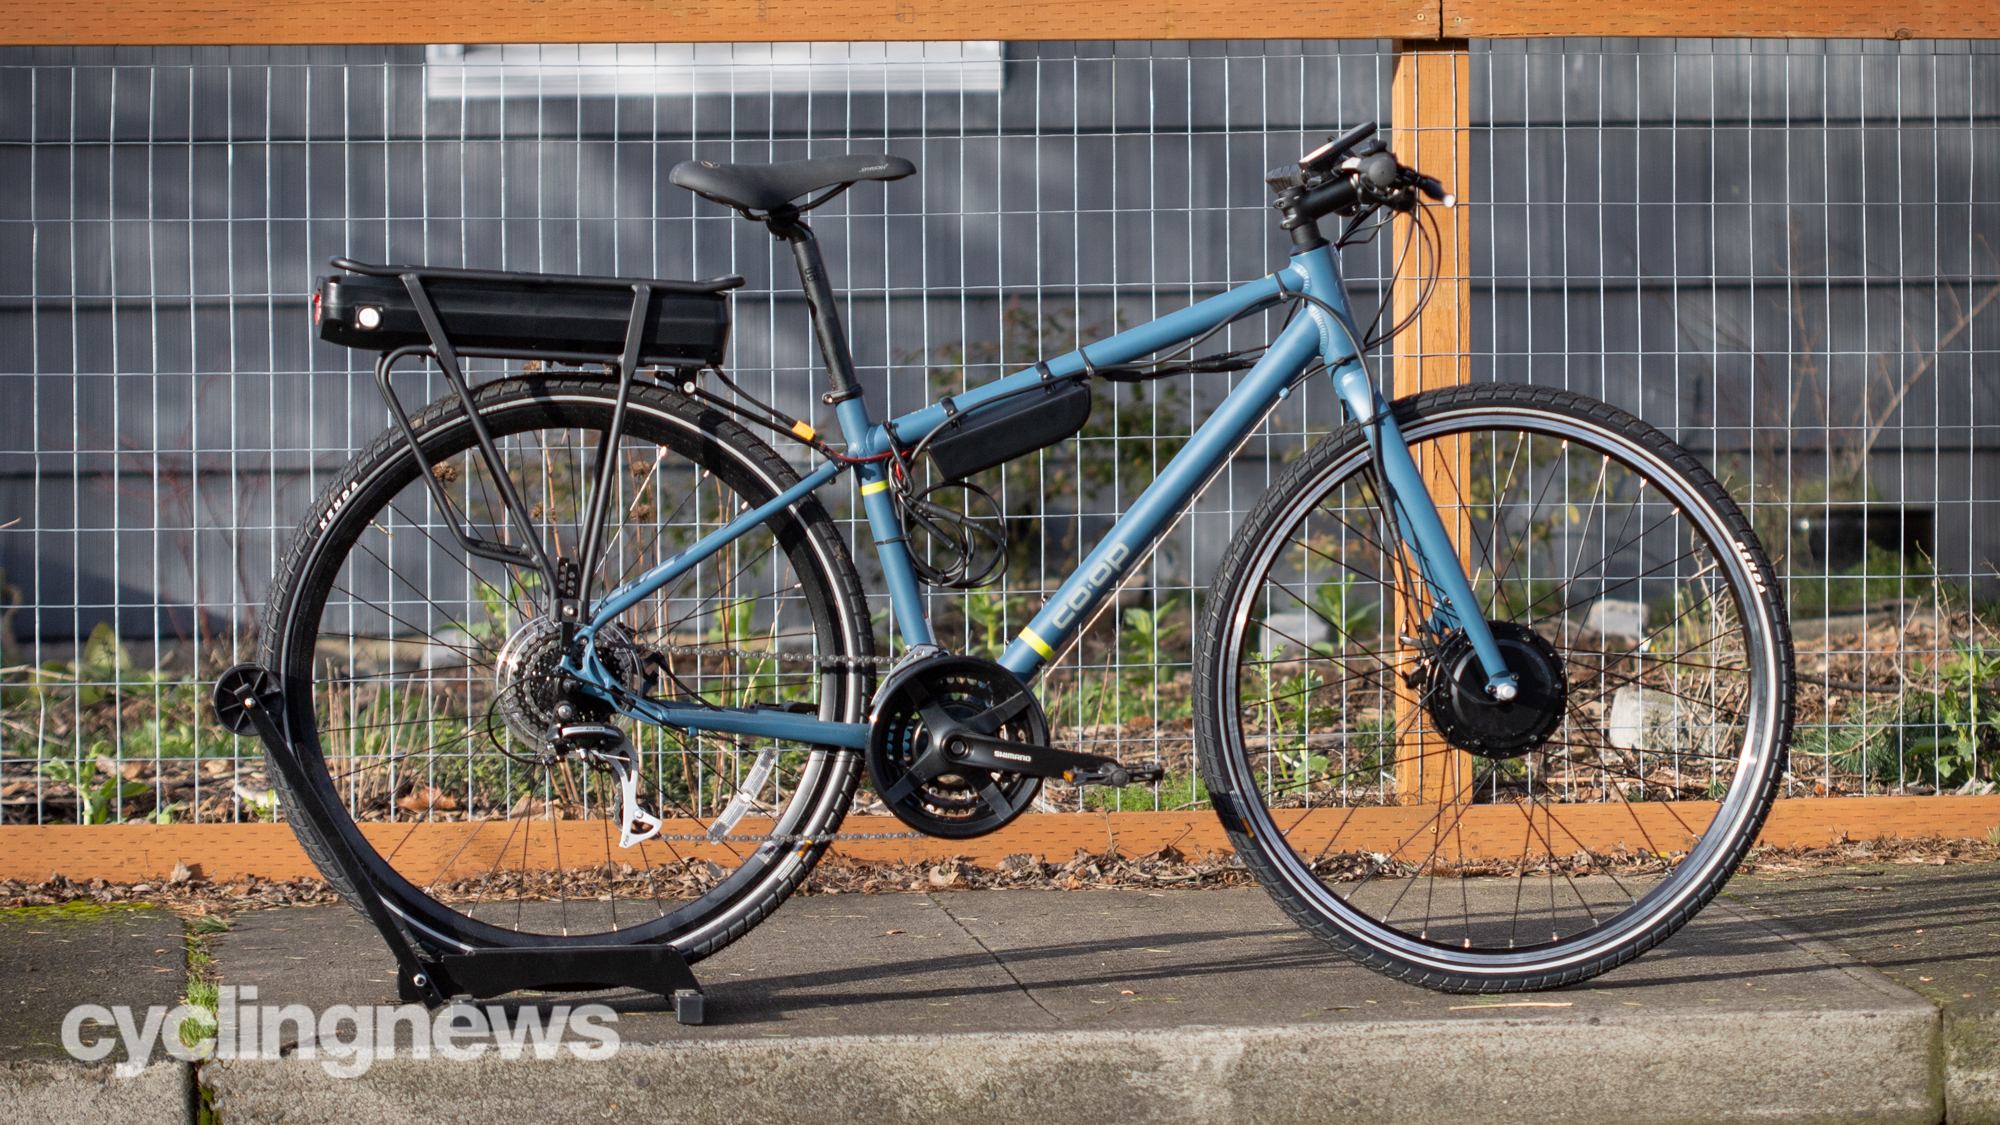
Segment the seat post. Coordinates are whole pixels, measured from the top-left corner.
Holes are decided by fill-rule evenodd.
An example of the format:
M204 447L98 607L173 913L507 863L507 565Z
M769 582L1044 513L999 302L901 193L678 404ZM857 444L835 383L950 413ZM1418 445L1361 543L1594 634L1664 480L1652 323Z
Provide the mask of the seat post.
M817 339L833 389L824 399L831 406L861 396L863 391L855 372L850 350L834 301L834 296L816 238L811 229L794 214L773 216L766 222L772 233L790 244L814 325Z

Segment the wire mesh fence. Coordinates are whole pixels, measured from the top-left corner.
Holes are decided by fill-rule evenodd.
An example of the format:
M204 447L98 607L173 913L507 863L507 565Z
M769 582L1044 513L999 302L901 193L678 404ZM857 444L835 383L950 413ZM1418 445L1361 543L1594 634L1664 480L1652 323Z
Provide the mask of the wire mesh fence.
M223 734L204 713L205 680L253 652L265 591L292 529L331 474L389 425L364 356L314 340L307 296L328 258L679 278L741 274L728 369L757 396L825 428L814 345L787 252L764 232L665 182L681 159L763 161L853 151L908 156L916 178L853 192L815 214L873 409L897 414L1255 278L1284 260L1262 175L1346 125L1390 118L1389 43L1307 42L674 47L0 51L0 253L0 376L15 407L0 418L0 544L5 644L0 799L7 823L266 819L275 805L254 745ZM1565 386L1633 410L1708 460L1750 513L1785 578L1800 646L1801 718L1791 794L1975 791L1990 779L1995 651L1986 602L2000 592L1992 430L2000 264L2000 62L1989 44L1566 41L1471 44L1472 166L1458 190L1471 210L1474 378ZM1339 421L1330 389L1308 382L1271 417L1043 682L1058 738L1126 759L1160 758L1170 776L1152 791L1049 791L1041 807L1181 808L1203 801L1190 761L1194 616L1232 529L1290 461ZM934 626L953 650L997 654L1231 383L1226 373L1103 390L1082 437L985 475L1010 530L1002 581L989 590L930 594ZM1391 249L1372 244L1346 254L1349 283L1364 310L1383 297ZM1264 343L1275 320L1232 326L1226 347ZM398 383L407 403L444 393L415 373ZM834 494L835 516L855 536L856 497ZM803 468L814 454L795 442L778 451Z

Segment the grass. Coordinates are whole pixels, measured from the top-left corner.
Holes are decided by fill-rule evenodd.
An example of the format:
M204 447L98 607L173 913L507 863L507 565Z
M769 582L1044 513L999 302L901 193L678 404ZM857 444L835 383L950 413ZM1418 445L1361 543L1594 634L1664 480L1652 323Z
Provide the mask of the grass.
M219 977L215 969L210 944L215 936L228 930L228 923L218 916L205 914L189 920L186 937L187 977L181 1003L201 1007L214 1017L220 1012ZM194 1047L218 1034L219 1020L189 1017L174 1031L183 1045ZM215 1109L213 1091L200 1082L198 1061L195 1086L199 1100L196 1110L196 1125L220 1125L220 1118Z
M188 924L186 938L187 975L185 987L180 1002L205 1009L211 1018L188 1017L175 1031L183 1045L193 1047L216 1034L218 1025L215 1018L219 1008L219 982L210 945L216 935L229 929L226 921L213 915L200 915Z
M73 901L56 905L13 907L6 909L6 915L11 918L30 920L37 923L52 922L77 922L95 919L115 909L150 909L150 907L127 905L114 906L81 901Z
M1208 797L1207 790L1198 775L1193 773L1168 774L1157 786L1114 789L1092 786L1083 790L1084 808L1091 811L1174 811L1207 807Z

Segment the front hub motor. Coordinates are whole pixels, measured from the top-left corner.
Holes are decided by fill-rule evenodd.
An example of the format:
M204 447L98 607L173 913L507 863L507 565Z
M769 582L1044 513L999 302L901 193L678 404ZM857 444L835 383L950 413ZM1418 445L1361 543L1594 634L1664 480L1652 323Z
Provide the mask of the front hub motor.
M998 830L1027 809L1040 789L1040 778L966 766L960 762L965 750L950 735L959 730L1036 746L1047 746L1048 725L1034 697L1011 671L990 661L964 656L941 656L916 663L893 674L877 695L865 759L872 785L893 814L904 823L932 837L971 838Z
M1515 674L1519 686L1515 699L1503 703L1487 692L1488 677L1469 639L1460 630L1447 639L1430 663L1430 676L1422 699L1435 727L1451 745L1487 759L1502 760L1523 756L1543 744L1561 723L1567 698L1567 683L1562 660L1552 645L1533 630L1514 623L1490 623L1489 628L1508 668Z

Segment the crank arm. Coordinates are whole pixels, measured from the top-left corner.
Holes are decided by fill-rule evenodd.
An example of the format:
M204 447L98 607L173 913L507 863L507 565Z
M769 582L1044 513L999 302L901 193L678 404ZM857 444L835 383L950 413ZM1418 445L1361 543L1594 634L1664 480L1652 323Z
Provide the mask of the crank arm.
M1080 784L1101 784L1118 786L1156 782L1164 775L1164 768L1157 763L1126 767L1114 759L990 737L961 728L944 737L944 756L955 765L1062 780Z

